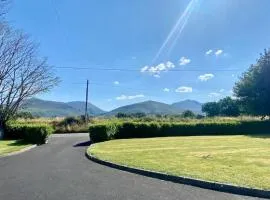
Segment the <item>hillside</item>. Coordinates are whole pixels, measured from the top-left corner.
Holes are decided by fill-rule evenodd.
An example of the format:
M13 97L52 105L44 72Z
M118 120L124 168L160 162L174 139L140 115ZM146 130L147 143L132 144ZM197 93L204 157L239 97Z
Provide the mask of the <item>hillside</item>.
M182 110L182 111L186 110L190 110L196 113L201 113L202 105L201 103L194 100L186 100L182 101L171 104L172 107L178 110Z
M106 113L106 115L114 115L120 112L123 113L133 113L142 112L148 114L176 114L179 112L173 108L169 105L164 103L153 101L144 101L146 102L137 103L125 106L120 107L111 111L111 112Z
M171 105L159 102L153 101L147 101L124 106L115 109L105 114L106 115L115 115L118 113L128 113L126 114L141 112L148 114L179 114L186 110L190 110L196 113L201 113L201 108L202 104L196 101L192 100L184 100L186 101L182 101L171 104Z
M52 101L48 101L35 98L33 98L24 102L21 107L21 110L30 112L34 115L44 117L51 117L74 116L83 115L84 113L84 108L85 104L86 103L77 101L78 102L68 102L68 103ZM89 115L98 115L102 113L104 113L104 111L93 105L89 103L88 106L88 111Z
M109 112L104 111L89 102L88 107L88 111L89 115L95 116L103 114L109 116L115 115L118 113L127 113L127 114L140 112L148 114L179 114L185 110L190 110L196 113L201 113L201 108L202 104L196 101L192 100L186 100L171 104L171 105L155 101L147 101L133 104L120 107L113 110ZM55 117L74 116L83 115L85 107L85 102L79 101L75 101L64 103L65 102L60 102L43 100L35 98L32 98L23 103L21 110L31 112L34 116L49 117Z

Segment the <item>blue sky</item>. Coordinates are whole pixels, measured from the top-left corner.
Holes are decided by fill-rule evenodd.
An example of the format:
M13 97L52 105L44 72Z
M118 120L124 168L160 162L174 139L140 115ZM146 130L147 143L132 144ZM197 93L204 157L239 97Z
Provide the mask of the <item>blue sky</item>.
M213 101L231 94L232 87L240 74L247 69L249 65L255 62L260 52L269 47L270 39L270 0L142 0L131 1L123 0L106 1L82 0L73 1L69 0L50 0L46 1L26 0L13 0L13 4L7 19L13 26L29 34L33 40L40 44L40 55L47 57L50 64L55 66L54 70L62 81L59 86L54 89L49 93L41 95L43 99L63 101L85 100L85 80L90 80L89 95L90 101L103 109L108 110L119 106L146 100L153 100L171 103L186 99L193 99L202 102Z

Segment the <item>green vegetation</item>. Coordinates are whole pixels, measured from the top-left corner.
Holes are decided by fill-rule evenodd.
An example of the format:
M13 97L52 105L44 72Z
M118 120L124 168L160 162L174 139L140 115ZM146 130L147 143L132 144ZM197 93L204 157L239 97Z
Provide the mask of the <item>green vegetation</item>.
M22 106L20 110L30 112L35 116L43 117L68 116L78 116L84 113L85 103L85 102L78 101L65 103L65 102L48 101L35 98L32 98L25 101ZM104 111L95 106L90 103L88 105L88 111L89 115L98 115L104 113Z
M50 134L51 135L53 133L53 129L51 126L44 124L34 124L13 122L12 124L11 122L7 124L6 129L6 136L7 134L8 138L17 139L23 139L28 142L30 143L37 144L44 144L47 140Z
M30 144L22 140L0 140L0 156L10 153L14 152L19 151L24 148L31 146Z
M225 183L230 183L238 185L257 188L270 189L270 136L263 137L235 136L191 136L189 137L171 137L159 138L137 139L126 139L109 141L95 144L88 149L88 152L101 159L125 165L177 175L196 178L211 181L215 181Z
M234 88L234 92L247 113L255 115L263 116L270 116L270 78L269 80L270 74L270 49L265 51L263 54L261 54L259 59L258 59L256 64L250 66L250 68L244 73L240 79L236 84Z
M132 121L124 122L118 122L98 124L91 125L89 128L90 138L94 143L114 139L139 138L157 137L180 136L210 135L224 135L228 134L232 135L243 134L270 134L270 121L207 121L199 120L195 121L189 120L191 121L183 122L136 122Z
M205 103L202 107L202 112L207 113L205 114L209 117L220 116L228 116L235 117L239 116L241 112L239 111L241 110L239 102L236 100L234 100L230 97L226 97L216 102L211 102Z

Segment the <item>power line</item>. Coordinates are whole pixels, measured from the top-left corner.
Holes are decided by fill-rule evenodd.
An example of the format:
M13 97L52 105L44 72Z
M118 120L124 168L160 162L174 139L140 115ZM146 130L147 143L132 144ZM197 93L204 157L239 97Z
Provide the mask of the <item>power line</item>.
M140 72L140 69L132 68L124 69L126 68L105 68L81 67L54 67L52 68L59 69L68 69L81 70L85 70L102 71L117 71L136 72ZM215 71L213 72L221 71L219 72L228 71L243 71L237 68L218 69L205 68L203 69L173 69L161 71L157 71L160 72L173 72L177 71L181 72L192 72L209 71ZM199 67L197 66L188 66L191 67ZM219 67L221 66L217 66L217 68Z

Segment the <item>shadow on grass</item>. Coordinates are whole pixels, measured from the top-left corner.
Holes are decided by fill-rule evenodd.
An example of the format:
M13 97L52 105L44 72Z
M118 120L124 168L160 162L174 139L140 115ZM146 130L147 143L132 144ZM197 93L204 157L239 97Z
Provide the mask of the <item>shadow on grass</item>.
M246 135L253 138L260 138L265 139L270 138L270 134L255 134L251 135Z
M83 147L90 146L91 145L91 141L84 141L86 142L81 142L74 145L72 146L75 147Z
M9 144L6 145L8 146L21 146L29 144L29 143L23 140L17 140Z

